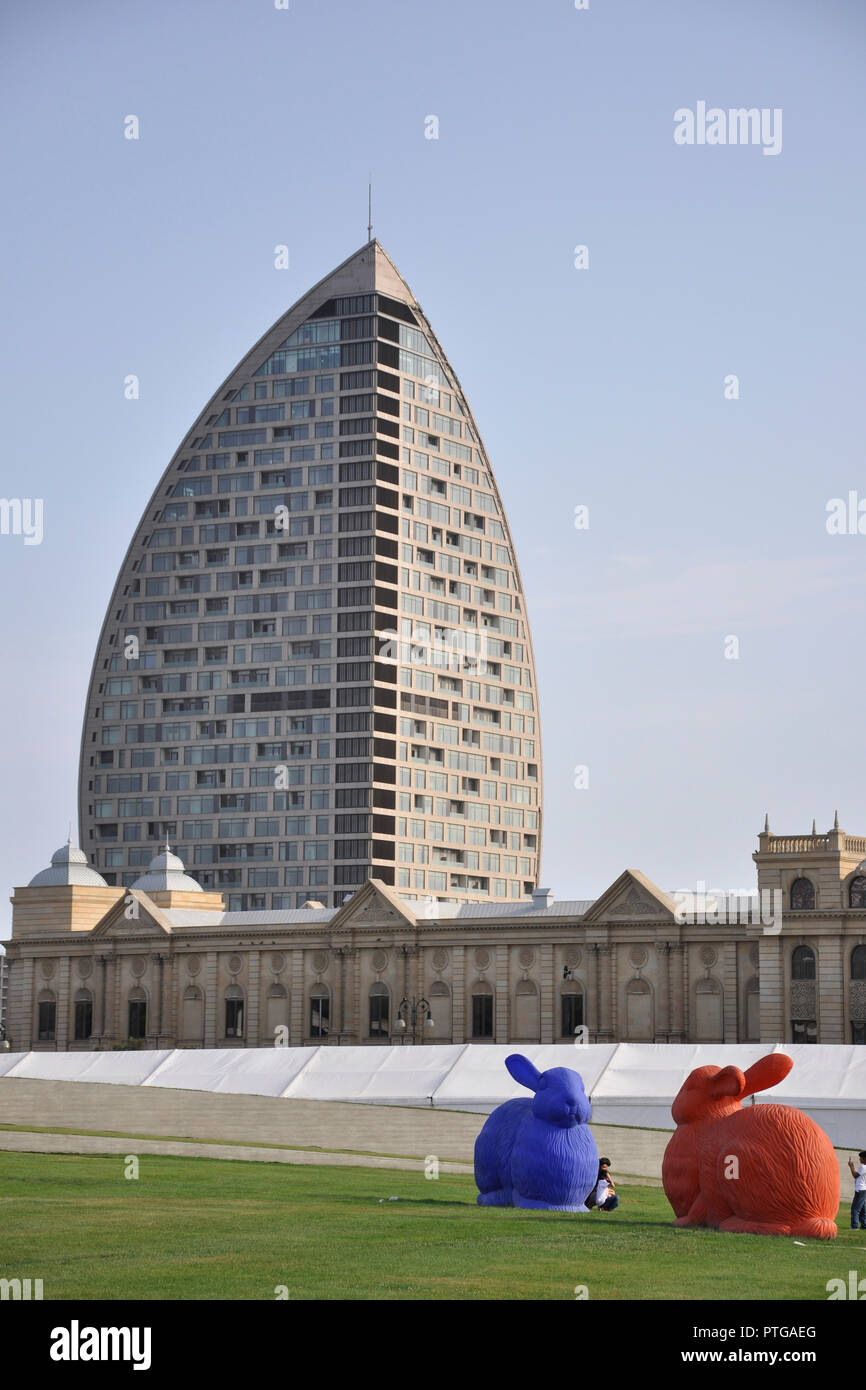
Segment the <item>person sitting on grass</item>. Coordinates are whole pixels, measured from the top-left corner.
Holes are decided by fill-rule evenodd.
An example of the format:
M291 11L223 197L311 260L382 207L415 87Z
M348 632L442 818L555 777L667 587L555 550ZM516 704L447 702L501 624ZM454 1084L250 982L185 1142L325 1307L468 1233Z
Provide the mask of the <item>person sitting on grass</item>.
M854 1195L851 1208L851 1229L866 1229L866 1150L859 1152L859 1162L856 1166L852 1159L848 1159L848 1165L854 1180Z
M598 1177L595 1187L586 1200L586 1205L589 1210L594 1206L599 1210L605 1212L613 1211L620 1203L615 1191L615 1186L610 1174L611 1159L603 1157L599 1161Z

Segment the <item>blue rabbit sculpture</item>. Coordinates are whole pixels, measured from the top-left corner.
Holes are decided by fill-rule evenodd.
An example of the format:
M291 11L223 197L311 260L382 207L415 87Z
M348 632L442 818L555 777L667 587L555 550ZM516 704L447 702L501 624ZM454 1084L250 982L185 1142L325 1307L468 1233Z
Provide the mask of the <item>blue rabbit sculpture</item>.
M585 1211L585 1199L594 1187L598 1173L598 1151L588 1124L592 1111L580 1075L571 1069L559 1067L540 1073L527 1057L512 1053L504 1062L512 1078L535 1093L533 1097L506 1101L490 1114L476 1140L474 1155L475 1179L479 1192L477 1204L568 1211Z

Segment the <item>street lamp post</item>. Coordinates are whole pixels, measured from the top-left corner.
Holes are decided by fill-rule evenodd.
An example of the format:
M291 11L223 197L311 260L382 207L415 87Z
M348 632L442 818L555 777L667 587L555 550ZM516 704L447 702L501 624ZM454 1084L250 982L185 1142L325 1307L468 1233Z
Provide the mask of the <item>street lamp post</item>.
M416 1043L419 1024L423 1028L433 1030L435 1026L432 1016L432 1009L426 998L417 999L413 996L410 998L404 997L397 1009L395 1027L402 1033L404 1043L407 1031L411 1029L412 1044Z

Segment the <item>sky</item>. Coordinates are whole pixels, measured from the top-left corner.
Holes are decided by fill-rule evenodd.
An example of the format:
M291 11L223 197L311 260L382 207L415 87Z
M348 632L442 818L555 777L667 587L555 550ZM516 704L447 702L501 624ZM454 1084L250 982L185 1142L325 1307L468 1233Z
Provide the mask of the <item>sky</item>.
M0 278L5 329L0 375L6 418L0 497L43 502L42 543L0 533L0 638L3 654L0 879L9 892L44 867L76 818L80 725L96 642L118 569L147 500L186 430L236 362L291 304L367 239L367 180L373 178L374 230L420 302L463 385L497 475L527 596L540 687L545 794L542 882L560 899L597 897L628 866L665 888L752 888L757 834L767 813L777 834L827 830L837 808L843 830L866 835L859 725L865 676L866 528L862 408L866 9L854 0L580 0L472 0L288 0L154 0L0 5L0 112L5 210ZM678 143L690 112L709 111L714 136L736 107L767 112L763 143ZM846 502L845 535L827 531L833 498ZM124 398L127 375L139 376L140 399ZM288 269L274 266L279 245L289 247ZM8 936L11 911L3 902L0 937Z

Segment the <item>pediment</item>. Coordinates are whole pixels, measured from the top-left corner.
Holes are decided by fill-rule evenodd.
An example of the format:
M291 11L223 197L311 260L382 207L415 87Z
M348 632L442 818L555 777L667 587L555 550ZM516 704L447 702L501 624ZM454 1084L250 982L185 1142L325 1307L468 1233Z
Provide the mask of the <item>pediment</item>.
M108 912L92 930L90 934L95 937L118 939L138 939L171 934L171 924L160 909L142 891L130 889Z
M408 905L387 885L376 879L369 879L338 912L329 924L331 930L352 925L372 923L401 928L410 927L415 928L417 920Z
M668 921L674 917L677 904L638 870L626 870L591 907L585 916L584 921L623 920L648 920Z

